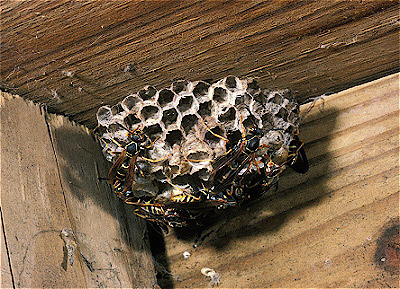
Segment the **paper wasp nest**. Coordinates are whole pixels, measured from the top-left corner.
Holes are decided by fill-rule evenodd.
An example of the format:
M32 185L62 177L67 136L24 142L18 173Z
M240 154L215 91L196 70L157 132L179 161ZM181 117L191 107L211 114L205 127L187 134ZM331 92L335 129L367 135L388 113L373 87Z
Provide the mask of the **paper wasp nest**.
M154 160L162 160L158 162L150 162L139 157L137 163L143 174L136 170L136 189L139 194L149 194L154 196L162 193L167 196L172 187L166 185L166 180L177 185L198 186L207 182L213 169L212 164L215 159L224 154L228 146L237 144L245 133L253 127L257 127L267 131L259 142L269 146L268 154L273 161L279 163L279 159L287 156L288 146L298 128L300 118L298 105L288 90L273 91L260 88L255 81L229 76L212 84L202 81L191 82L186 80L176 81L168 88L159 90L149 85L134 94L127 96L118 104L112 107L104 106L97 111L98 130L106 159L112 162L118 157L114 152L122 151L123 147L118 146L113 139L124 146L129 142L127 130L141 129L152 142L143 157Z

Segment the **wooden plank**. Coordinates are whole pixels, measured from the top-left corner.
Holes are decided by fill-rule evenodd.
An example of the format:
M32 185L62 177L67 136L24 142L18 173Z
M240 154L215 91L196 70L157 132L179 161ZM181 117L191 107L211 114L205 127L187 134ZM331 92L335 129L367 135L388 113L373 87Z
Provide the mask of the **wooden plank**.
M4 229L12 274L16 287L58 287L63 288L126 287L151 287L156 284L154 268L146 237L146 229L143 221L140 222L125 210L121 202L115 197L106 181L102 180L107 174L109 166L102 154L99 146L87 129L72 123L61 116L45 115L38 106L7 94L1 93L1 123L2 155L1 186L2 198L1 206ZM69 264L65 243L60 234L64 230L68 230L72 236L69 240L76 245L73 265Z
M73 228L82 253L91 264L92 270L84 270L85 276L89 288L100 286L105 287L152 287L156 282L153 264L148 244L144 244L143 236L146 232L145 221L131 218L128 224L126 213L120 201L112 192L106 180L109 165L102 154L99 146L87 129L72 123L61 116L49 115L48 122L54 144L56 155L61 177L61 182L64 192L69 212L72 217Z
M3 221L1 217L0 230L1 228L1 269L0 284L1 288L15 288L13 280L10 263L9 262L7 245L6 244L6 240L5 233L3 229ZM0 209L0 213L1 215L1 211Z
M66 270L61 266L64 258L63 248L65 244L59 235L62 229L71 227L58 174L57 167L46 123L40 108L31 103L27 105L22 98L12 98L1 92L1 137L2 141L1 152L2 163L1 178L1 209L10 262L16 287L85 287L86 283L83 277L82 269L79 265L71 267Z
M397 59L399 51L398 26L398 1L380 1L212 1L76 2L54 1L48 2L32 1L18 5L4 2L4 16L2 20L2 33L7 36L8 42L0 50L2 56L0 73L2 88L39 102L46 103L52 111L66 114L91 127L95 126L95 112L100 105L117 103L123 97L149 84L161 88L169 85L172 80L185 78L190 80L209 79L218 79L230 74L246 77L256 77L263 87L289 88L296 91L300 101L328 92L337 91L398 71Z
M175 287L203 287L209 285L209 280L199 272L204 267L212 268L220 275L222 287L316 287L327 288L340 287L344 288L363 287L399 287L398 271L388 270L390 264L399 264L395 254L390 262L385 257L377 259L379 247L388 223L399 229L399 177L398 173L399 143L398 137L399 95L399 74L395 74L330 96L325 96L323 101L319 100L305 118L299 135L306 143L305 147L310 163L310 170L303 176L287 169L281 178L278 192L270 191L266 196L242 208L223 212L220 220L211 227L203 229L198 247L192 247L200 230L180 230L166 236L166 251L172 276L171 280L161 280L161 285L172 281ZM192 255L186 260L181 255L186 250ZM309 105L304 105L301 110L306 111Z

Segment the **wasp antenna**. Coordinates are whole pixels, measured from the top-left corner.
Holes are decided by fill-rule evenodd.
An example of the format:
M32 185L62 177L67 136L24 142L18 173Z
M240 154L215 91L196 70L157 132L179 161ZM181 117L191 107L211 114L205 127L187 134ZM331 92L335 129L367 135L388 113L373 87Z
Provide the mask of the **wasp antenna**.
M199 160L193 159L186 159L190 162L210 162L214 161L211 159L203 159Z
M173 187L183 192L185 191L181 188L180 188L174 184L168 179L165 180Z
M150 159L143 157L141 157L142 159L149 162L154 163L166 160L167 159L172 156L172 153L171 153L166 156L162 158L155 160Z
M123 145L122 145L113 138L111 132L107 129L109 128L106 128L106 132L107 132L111 139L111 141L112 141L116 144L121 147L123 147Z
M134 134L135 132L135 131L139 130L140 126L140 124L138 124L138 125L134 130L130 130L126 127L120 123L117 123L117 125L118 125L125 130L128 131L128 134Z
M151 148L158 139L160 139L160 136L157 136L149 145L144 148L148 149Z
M242 138L243 140L246 136L246 130L243 123L243 118L241 114L240 113L239 122L240 120L240 124L242 131Z
M226 142L228 142L230 141L226 138L214 132L207 126L202 118L200 118L200 119L202 123L206 129L208 131L214 136L223 140Z

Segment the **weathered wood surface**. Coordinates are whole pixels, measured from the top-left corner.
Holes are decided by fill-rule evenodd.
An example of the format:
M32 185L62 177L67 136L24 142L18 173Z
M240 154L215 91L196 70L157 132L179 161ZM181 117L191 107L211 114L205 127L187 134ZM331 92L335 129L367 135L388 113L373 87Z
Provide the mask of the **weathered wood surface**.
M21 98L2 93L1 98L1 212L5 238L2 233L2 242L7 242L6 246L2 246L2 260L9 254L10 266L2 262L2 282L1 287L53 288L136 287L151 287L156 283L154 268L149 248L144 221L126 217L124 206L114 195L104 179L108 167L98 144L85 128L73 124L61 116L45 116L39 106L27 103ZM77 242L72 267L68 261L63 240L60 234L63 229L72 230L74 237L71 242ZM11 272L14 284L10 283Z
M95 125L95 113L98 107L104 104L115 104L127 95L136 91L149 84L161 88L170 85L171 81L184 78L192 80L211 79L217 80L229 74L256 77L262 86L276 88L289 88L297 92L298 98L302 101L310 97L340 90L398 71L399 40L398 35L398 1L378 0L374 1L222 1L200 1L6 1L2 2L1 32L5 41L0 49L1 59L0 77L2 89L48 105L51 111L65 114L91 127Z
M167 257L172 278L164 280L162 284L173 282L175 287L209 287L209 280L199 272L204 267L212 268L220 275L222 288L239 287L312 288L399 287L399 269L400 261L398 253L400 247L399 222L399 73L324 98L318 101L305 119L299 136L306 142L305 148L310 162L310 171L302 176L288 169L280 179L279 189L243 208L222 214L220 222L202 232L198 247L193 247L198 231L182 230L166 236ZM192 254L188 259L184 259L182 254L185 250ZM308 105L301 108L307 110ZM387 232L392 232L391 238Z
M12 288L13 286L13 281L11 269L9 261L6 243L6 239L3 228L3 222L1 217L0 227L1 231L1 272L0 283L2 288ZM1 210L0 213L1 215Z

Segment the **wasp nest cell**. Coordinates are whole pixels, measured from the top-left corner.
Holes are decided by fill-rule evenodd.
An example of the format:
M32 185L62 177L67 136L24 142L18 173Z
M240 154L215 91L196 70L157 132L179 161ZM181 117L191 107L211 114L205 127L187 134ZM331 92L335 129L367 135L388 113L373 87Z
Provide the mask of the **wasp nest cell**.
M130 141L128 131L142 130L148 138L145 152L138 157L135 184L136 194L158 195L169 196L174 190L173 184L184 189L194 189L210 182L213 169L213 161L226 153L228 149L237 144L249 130L256 127L263 130L263 135L260 139L260 145L264 145L271 160L276 163L282 163L288 155L289 145L298 129L300 119L298 105L288 90L274 91L260 88L254 80L240 79L234 76L229 76L212 84L202 81L191 82L186 80L176 81L168 88L159 90L152 86L146 86L135 94L127 96L115 106L103 106L97 111L98 132L106 159L114 163L119 154Z

